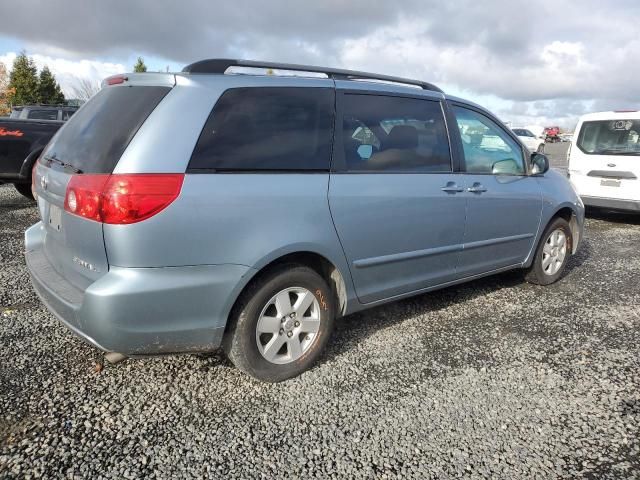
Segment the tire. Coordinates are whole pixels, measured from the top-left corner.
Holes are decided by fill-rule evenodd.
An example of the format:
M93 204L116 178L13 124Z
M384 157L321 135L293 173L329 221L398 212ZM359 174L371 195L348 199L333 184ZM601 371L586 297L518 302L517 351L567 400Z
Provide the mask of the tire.
M562 277L572 250L573 241L569 224L564 218L555 218L547 226L538 246L536 252L533 262L526 274L525 278L528 282L539 285L548 285L554 283Z
M545 144L541 144L538 146L537 153L539 153L544 154L545 150Z
M279 382L298 375L310 368L320 357L330 337L335 317L334 299L331 290L324 279L314 270L300 264L287 264L279 267L259 278L244 291L230 315L230 328L223 341L223 348L227 356L236 367L256 379L267 382Z
M25 197L31 200L34 200L33 194L31 190L31 184L29 183L15 183L14 186L17 191L18 192Z

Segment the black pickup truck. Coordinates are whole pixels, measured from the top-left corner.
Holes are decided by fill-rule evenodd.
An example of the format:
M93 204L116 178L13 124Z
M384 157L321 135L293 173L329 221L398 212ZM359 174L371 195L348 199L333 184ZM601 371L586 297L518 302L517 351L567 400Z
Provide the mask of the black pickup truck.
M0 183L13 183L17 191L28 198L32 198L31 187L31 179L32 167L42 151L52 137L65 122L60 120L13 119L8 117L0 117Z

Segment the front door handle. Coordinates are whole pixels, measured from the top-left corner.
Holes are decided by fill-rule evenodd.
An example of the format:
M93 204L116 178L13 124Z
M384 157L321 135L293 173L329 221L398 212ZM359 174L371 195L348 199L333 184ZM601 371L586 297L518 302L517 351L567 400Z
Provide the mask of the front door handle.
M442 187L441 190L448 193L459 193L464 191L464 188L460 187L454 182L447 182L446 186Z
M473 193L479 193L486 192L487 190L483 185L477 182L475 183L474 183L472 187L467 188L467 191Z

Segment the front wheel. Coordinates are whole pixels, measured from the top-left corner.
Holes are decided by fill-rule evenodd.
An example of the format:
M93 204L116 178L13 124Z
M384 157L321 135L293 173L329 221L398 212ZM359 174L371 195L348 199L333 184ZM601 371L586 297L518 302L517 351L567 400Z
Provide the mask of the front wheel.
M540 285L548 285L557 281L562 275L572 251L572 239L571 230L568 222L562 218L556 218L549 224L542 237L537 249L533 262L526 275L526 279L528 282Z
M29 183L15 183L14 186L17 192L18 192L25 197L31 200L34 200L33 194L31 188L31 184Z
M311 367L321 355L331 334L335 313L332 293L324 279L312 269L298 264L282 266L254 282L242 295L230 318L231 328L226 334L223 347L228 357L236 367L257 379L268 382L278 382L298 375Z

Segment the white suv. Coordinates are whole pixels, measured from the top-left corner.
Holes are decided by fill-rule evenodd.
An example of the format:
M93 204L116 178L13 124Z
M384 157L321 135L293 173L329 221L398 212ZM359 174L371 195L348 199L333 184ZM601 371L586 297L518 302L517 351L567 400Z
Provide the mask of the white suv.
M586 205L621 210L640 211L640 111L617 111L587 114L580 118L568 154L570 179Z

